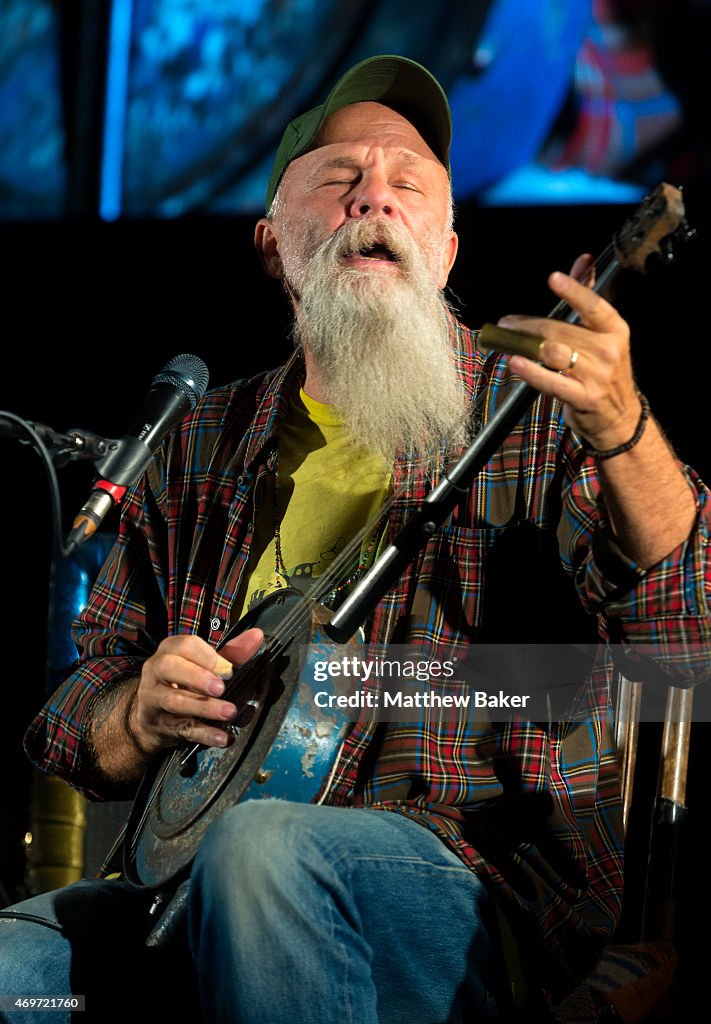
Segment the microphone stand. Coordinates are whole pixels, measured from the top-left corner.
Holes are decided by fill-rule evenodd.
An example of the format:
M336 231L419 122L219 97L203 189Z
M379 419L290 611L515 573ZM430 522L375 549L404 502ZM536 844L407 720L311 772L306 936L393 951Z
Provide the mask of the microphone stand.
M77 545L77 540L71 537L65 544L61 542L62 530L61 499L56 469L66 466L69 462L86 460L101 463L115 453L123 451L123 440L110 439L80 428L74 428L63 434L46 425L27 420L11 412L0 410L0 437L16 438L20 443L33 446L40 456L47 472L50 491L53 539L52 550L55 556L68 557Z
M4 436L17 439L24 443L33 443L37 437L51 456L53 464L59 468L71 461L82 460L97 460L103 458L118 442L79 428L73 429L65 433L59 433L52 428L40 423L23 419L15 414L0 411L0 437Z

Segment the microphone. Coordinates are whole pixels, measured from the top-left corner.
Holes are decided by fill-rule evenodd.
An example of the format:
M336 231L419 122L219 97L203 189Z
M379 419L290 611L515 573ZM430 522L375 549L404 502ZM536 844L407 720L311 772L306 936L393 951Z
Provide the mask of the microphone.
M90 496L75 518L67 540L66 549L68 553L95 533L111 509L123 499L126 491L144 472L162 441L196 404L206 391L209 379L209 372L204 362L195 355L183 354L172 358L153 379L141 412L128 434L116 441L110 441L108 454L97 463L98 478L94 483Z

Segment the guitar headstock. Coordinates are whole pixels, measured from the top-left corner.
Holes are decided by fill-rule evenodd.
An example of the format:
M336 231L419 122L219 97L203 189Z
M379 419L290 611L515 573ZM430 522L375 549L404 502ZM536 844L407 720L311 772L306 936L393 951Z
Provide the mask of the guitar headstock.
M643 272L650 256L657 255L670 262L675 258L675 245L690 240L697 233L687 224L681 189L663 182L646 198L638 209L615 236L614 243L616 257L621 266Z

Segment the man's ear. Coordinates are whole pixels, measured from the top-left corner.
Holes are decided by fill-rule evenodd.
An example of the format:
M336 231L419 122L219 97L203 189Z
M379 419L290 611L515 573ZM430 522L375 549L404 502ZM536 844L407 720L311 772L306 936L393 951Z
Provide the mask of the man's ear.
M257 223L255 229L254 242L258 257L266 273L271 277L279 280L283 278L283 271L282 264L278 249L278 240L271 221L266 218L261 218Z
M443 255L443 276L437 284L439 288L444 288L446 284L455 261L458 249L458 237L455 232L451 232L450 236L445 245Z

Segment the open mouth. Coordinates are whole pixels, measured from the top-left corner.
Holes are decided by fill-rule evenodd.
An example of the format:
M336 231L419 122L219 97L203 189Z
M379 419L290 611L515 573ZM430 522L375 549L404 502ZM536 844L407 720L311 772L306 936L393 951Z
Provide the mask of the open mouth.
M384 243L377 242L363 247L350 255L357 256L363 258L396 263L399 262L399 257Z

